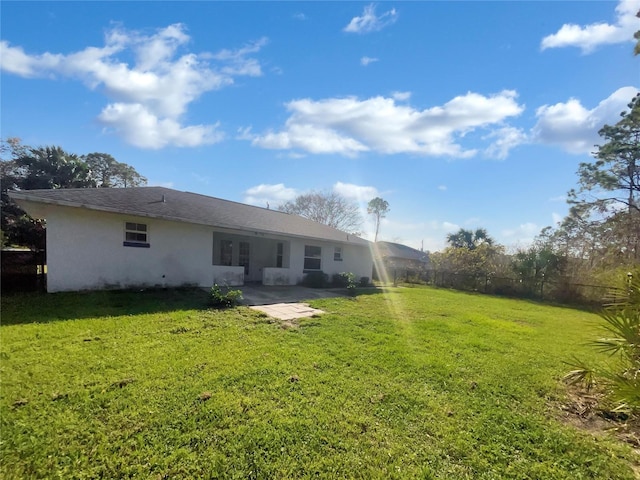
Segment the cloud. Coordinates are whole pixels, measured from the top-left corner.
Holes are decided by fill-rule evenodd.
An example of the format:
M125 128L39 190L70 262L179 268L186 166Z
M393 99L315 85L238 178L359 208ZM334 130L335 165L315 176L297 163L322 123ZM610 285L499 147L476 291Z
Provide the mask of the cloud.
M553 105L543 105L536 110L537 122L531 133L532 140L539 143L557 145L571 153L578 154L591 153L594 149L594 145L600 143L601 139L597 133L604 124L615 124L620 118L619 114L626 109L629 102L638 91L636 87L624 87L619 89L590 110L586 109L578 99L572 98L566 102Z
M400 101L404 101L409 100L412 94L411 92L402 92L396 91L391 93L393 94L391 95L394 100Z
M512 243L519 244L531 244L540 231L540 227L530 221L519 225L518 227L511 229L506 229L501 232L504 239Z
M361 65L363 66L367 66L371 63L377 62L380 60L377 58L373 58L365 56L363 56L360 60Z
M275 209L282 204L294 199L298 195L298 191L296 189L287 187L282 183L277 184L263 184L257 185L248 189L244 192L244 202L248 204L264 207L268 205L270 209Z
M406 105L397 105L395 99L379 96L363 100L352 97L317 100L307 99L293 100L285 105L290 115L281 131L268 131L262 134L253 134L247 129L243 130L244 137L251 139L253 145L268 149L299 150L317 154L322 153L339 154L352 157L362 152L375 152L381 154L393 154L404 153L428 156L445 156L467 158L474 156L478 151L462 147L458 142L464 135L479 128L488 128L496 124L502 126L505 119L519 115L525 108L516 102L517 92L507 90L488 96L470 92L454 98L442 106L418 110Z
M552 212L552 218L553 224L554 226L559 224L563 221L564 217L561 215L555 212Z
M175 120L171 118L160 118L147 109L144 105L136 104L115 103L107 106L98 117L101 123L121 136L130 144L143 149L160 149L170 145L181 147L193 147L204 144L211 144L219 142L224 138L224 134L217 131L218 124L212 125L195 125L183 127Z
M372 186L364 186L348 183L344 183L339 181L334 184L333 189L334 192L341 195L346 198L353 199L359 202L368 202L372 199L379 196L378 190Z
M439 185L437 188L438 190L445 191L447 190L447 186L445 185Z
M215 54L182 52L190 41L185 25L177 23L161 29L150 35L117 27L107 32L103 47L89 47L69 54L49 53L35 55L27 54L20 46L12 46L6 41L0 41L1 69L7 72L27 78L52 78L65 77L80 80L91 90L97 90L111 100L97 118L111 131L115 131L128 142L141 148L156 149L171 145L187 147L216 142L222 138L215 125L182 126L181 119L191 103L208 91L218 90L234 83L234 78L240 76L261 76L262 72L258 61L250 57L266 45L268 39L264 38L235 50L222 50Z
M511 149L526 142L528 138L523 129L507 126L498 129L485 136L484 139L489 139L493 138L497 139L485 150L485 153L488 157L503 160L507 157Z
M371 4L365 7L362 16L355 16L343 30L345 32L363 34L378 31L389 25L393 24L397 19L397 13L395 9L392 9L380 15L376 15L376 8L374 4Z
M554 34L544 37L541 43L541 49L567 47L571 46L580 48L583 54L590 53L599 46L603 45L632 42L634 32L640 28L636 14L640 9L640 0L621 0L616 7L616 24L600 23L595 23L584 26L573 24L565 24Z
M304 14L304 13L301 12L293 14L293 18L296 20L302 21L307 20L308 17Z

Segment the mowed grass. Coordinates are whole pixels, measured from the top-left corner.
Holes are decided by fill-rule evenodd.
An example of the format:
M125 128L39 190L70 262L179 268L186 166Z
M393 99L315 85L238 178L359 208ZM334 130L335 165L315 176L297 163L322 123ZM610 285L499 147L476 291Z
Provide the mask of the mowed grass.
M298 329L286 329L246 307L228 311L206 310L204 292L186 291L5 296L2 300L2 322L0 343L1 417L0 472L3 478L453 478L571 478L634 478L635 452L606 434L595 436L559 422L558 407L566 392L560 380L569 367L563 363L574 355L589 359L594 355L583 343L593 337L598 316L581 311L528 302L426 288L399 288L380 293L311 302L328 313L301 321Z

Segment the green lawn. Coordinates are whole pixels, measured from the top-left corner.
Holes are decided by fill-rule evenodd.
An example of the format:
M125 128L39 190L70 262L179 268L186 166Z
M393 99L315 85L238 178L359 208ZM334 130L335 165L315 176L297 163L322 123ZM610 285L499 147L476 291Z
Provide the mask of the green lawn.
M606 435L594 436L558 422L558 406L565 393L560 379L568 368L563 362L575 355L592 359L594 354L582 345L593 336L597 316L577 310L430 288L404 288L350 298L315 300L312 305L329 313L301 321L298 329L287 329L244 307L229 311L206 310L204 293L187 291L6 296L2 299L2 326L0 330L1 417L0 472L3 478L382 478L530 478L535 479L632 478L637 459L630 447Z

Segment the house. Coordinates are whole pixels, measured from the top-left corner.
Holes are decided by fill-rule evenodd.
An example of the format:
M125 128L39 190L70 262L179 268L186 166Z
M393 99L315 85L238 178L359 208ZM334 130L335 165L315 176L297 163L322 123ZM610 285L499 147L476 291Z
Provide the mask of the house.
M352 272L358 277L371 277L373 262L369 241L299 216L202 195L159 187L138 187L134 188L106 188L39 190L11 192L10 196L33 217L46 219L47 253L47 290L51 292L151 286L181 286L188 285L208 287L215 283L238 287L248 281L268 285L293 285L299 283L306 273L320 271L330 275L342 272Z
M399 276L405 277L409 274L418 274L425 271L428 267L429 263L429 256L428 252L424 252L402 244L382 241L378 241L373 246L373 251L375 267L373 278L380 280L386 283L393 281Z

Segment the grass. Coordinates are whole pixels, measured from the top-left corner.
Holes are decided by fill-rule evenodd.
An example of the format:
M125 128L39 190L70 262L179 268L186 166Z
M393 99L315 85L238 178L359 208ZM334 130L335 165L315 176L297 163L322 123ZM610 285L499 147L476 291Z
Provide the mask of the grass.
M635 455L631 448L606 435L595 436L559 422L556 408L566 392L560 380L569 368L563 362L575 354L590 359L595 354L582 345L592 336L598 317L590 313L529 302L426 288L402 288L358 297L318 300L311 304L329 313L301 321L298 329L283 329L265 317L244 307L228 311L205 310L205 293L190 291L5 296L2 300L2 326L0 330L1 419L0 468L3 478L311 478L604 478L634 478Z

